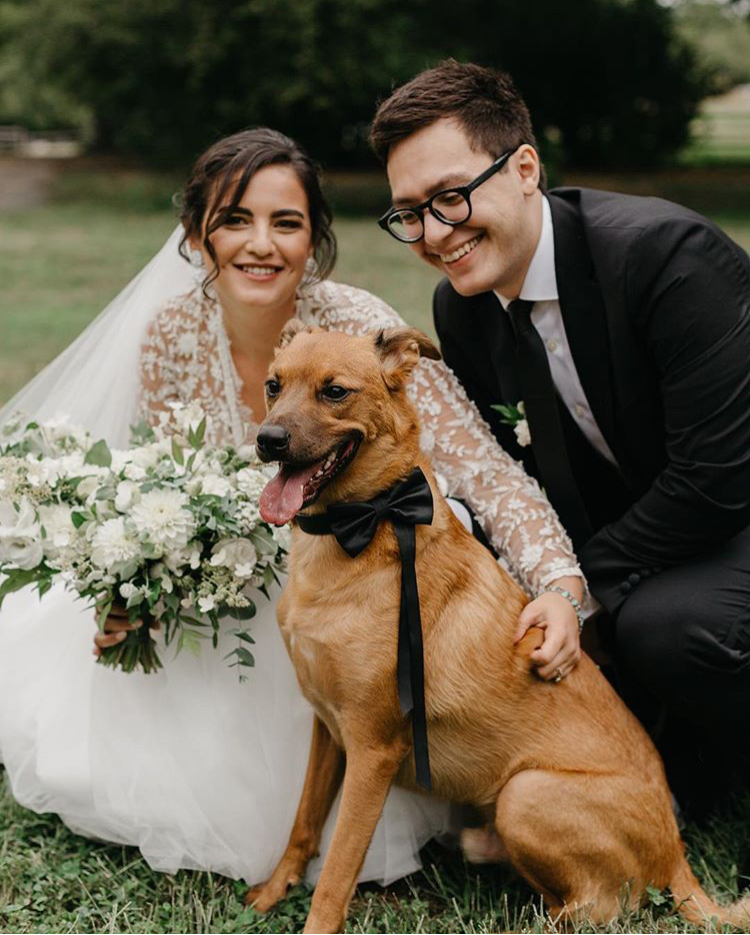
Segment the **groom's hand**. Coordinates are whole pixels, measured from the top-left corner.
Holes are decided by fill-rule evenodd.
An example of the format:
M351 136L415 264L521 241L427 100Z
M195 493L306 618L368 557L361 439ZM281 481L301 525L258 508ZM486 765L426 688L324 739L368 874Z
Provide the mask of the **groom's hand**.
M534 626L544 630L544 640L541 646L531 654L530 659L542 679L551 680L564 678L574 669L581 657L578 618L571 604L563 595L548 590L525 606L520 616L514 638L515 644L521 640L530 627ZM580 600L582 596L581 579L559 579L555 584L570 591Z

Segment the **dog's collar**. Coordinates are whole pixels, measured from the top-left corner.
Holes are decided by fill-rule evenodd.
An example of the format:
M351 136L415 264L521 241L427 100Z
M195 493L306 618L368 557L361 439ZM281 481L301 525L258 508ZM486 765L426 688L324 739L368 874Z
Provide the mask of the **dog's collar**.
M381 521L386 520L391 522L398 541L402 567L400 612L398 638L397 680L400 708L405 717L411 713L414 751L417 782L427 790L431 789L424 691L424 671L423 644L419 600L415 568L416 537L415 525L431 525L433 517L433 501L431 489L421 469L415 468L408 477L369 501L334 504L324 513L310 516L298 515L296 521L301 531L314 535L334 535L342 548L353 558L359 555L371 542Z

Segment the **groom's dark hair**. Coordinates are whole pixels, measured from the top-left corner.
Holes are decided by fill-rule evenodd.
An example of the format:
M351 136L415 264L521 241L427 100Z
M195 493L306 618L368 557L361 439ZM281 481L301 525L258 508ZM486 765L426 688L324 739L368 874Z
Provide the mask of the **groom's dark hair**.
M539 151L527 106L507 73L475 64L448 59L430 69L426 70L395 90L379 105L371 128L370 141L375 153L385 163L391 148L414 133L444 118L453 118L467 135L473 149L482 149L494 158L526 142Z

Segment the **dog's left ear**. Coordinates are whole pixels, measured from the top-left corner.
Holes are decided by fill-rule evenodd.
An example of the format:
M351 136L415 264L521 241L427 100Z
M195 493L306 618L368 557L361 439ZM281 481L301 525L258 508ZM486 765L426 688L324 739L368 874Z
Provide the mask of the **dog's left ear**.
M399 389L411 373L421 356L436 360L442 359L440 353L432 341L423 333L417 329L409 327L383 329L376 334L374 341L376 350L380 357L385 383L392 390Z
M279 336L277 344L277 349L283 349L289 344L296 335L302 332L306 332L310 333L315 329L302 323L299 319L293 318L286 323Z

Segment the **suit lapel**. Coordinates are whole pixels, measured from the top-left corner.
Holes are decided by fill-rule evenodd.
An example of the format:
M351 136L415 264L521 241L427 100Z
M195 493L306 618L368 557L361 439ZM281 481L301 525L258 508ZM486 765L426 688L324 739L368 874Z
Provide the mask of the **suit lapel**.
M602 295L596 279L582 224L575 206L551 194L549 200L552 212L555 255L555 267L562 318L576 369L596 423L616 458L622 464L615 425L610 354L606 312Z

